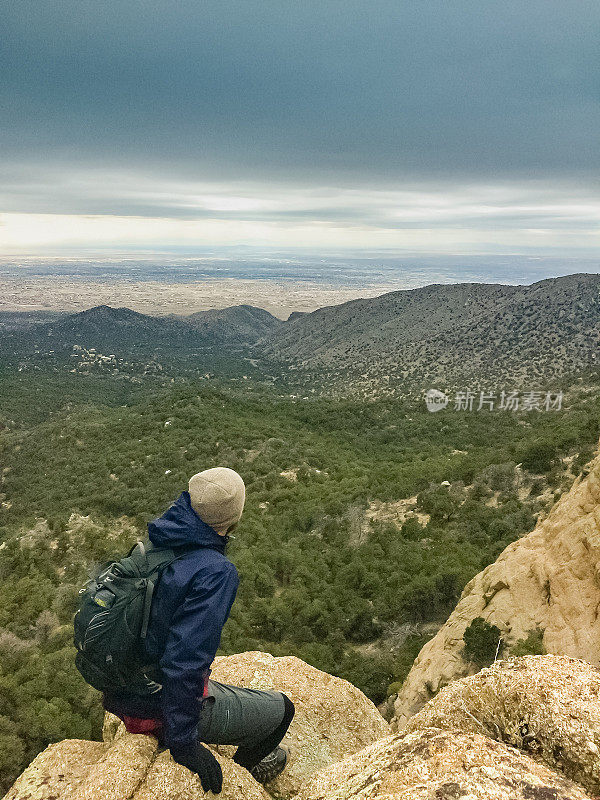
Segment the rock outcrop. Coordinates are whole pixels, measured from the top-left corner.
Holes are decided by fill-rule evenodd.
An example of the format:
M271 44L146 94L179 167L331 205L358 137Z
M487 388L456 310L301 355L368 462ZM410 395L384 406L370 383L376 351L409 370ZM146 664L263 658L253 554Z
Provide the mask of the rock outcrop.
M464 797L470 800L568 800L572 798L597 797L600 791L600 672L588 664L568 657L547 655L523 657L501 661L475 675L451 683L410 720L405 729L318 773L305 783L296 800L365 800L372 798L392 800L447 800Z
M280 687L296 700L297 717L285 741L290 751L290 762L280 779L263 787L229 757L235 748L213 748L225 774L222 800L370 800L593 800L600 790L600 672L584 662L562 656L529 656L497 662L493 667L449 685L412 718L406 729L394 735L363 694L349 684L310 667L295 657L277 658L261 653L246 653L216 660L214 677L254 687ZM30 764L3 800L200 800L207 798L196 775L172 761L169 750L161 750L153 737L126 733L116 717L106 715L102 742L70 740L51 745Z
M295 702L296 714L283 744L290 750L290 763L281 777L269 785L269 791L279 797L289 798L297 792L302 782L315 772L359 750L390 733L389 727L374 705L353 685L314 668L294 656L277 658L265 653L251 652L233 656L216 658L212 675L215 680L252 688L276 689L286 693ZM173 762L168 751L158 752L158 742L152 737L128 734L116 716L106 714L103 730L104 743L69 740L50 746L36 758L15 783L4 800L199 800L206 795L193 774ZM269 796L250 774L231 760L236 747L214 747L224 773L222 800L263 800Z
M527 656L500 662L474 676L455 681L445 688L408 722L405 732L414 732L435 727L458 733L479 733L515 747L580 784L593 794L600 794L600 672L584 662L562 656Z
M270 791L287 797L294 795L311 774L359 750L390 733L389 726L374 706L361 691L346 681L323 672L292 656L276 658L266 653L249 652L242 654L217 658L214 663L211 677L218 681L251 688L279 690L288 695L295 705L296 713L283 743L290 752L290 763L280 777L269 786Z
M77 740L68 740L51 745L38 756L10 789L3 800L198 800L211 796L203 791L197 776L174 762L167 750L158 753L157 741L151 736L124 733L108 744ZM269 800L269 796L245 769L217 753L217 757L223 769L224 782L221 800Z
M585 800L589 797L582 788L515 749L491 740L480 734L454 734L437 729L427 729L411 734L402 733L390 736L314 776L303 787L296 800L418 800L543 800Z
M442 686L473 671L462 658L463 634L474 618L481 617L501 630L506 643L510 645L537 629L542 629L544 647L548 653L565 654L598 665L600 659L600 456L591 463L587 476L576 480L571 489L555 504L548 517L537 525L533 532L508 546L494 563L486 568L468 583L455 610L435 637L425 645L415 662L398 696L392 727L399 730Z
M51 745L39 754L13 785L3 800L51 800L51 798L64 797L67 791L72 791L84 781L90 768L104 756L106 749L104 743L84 740L67 740Z

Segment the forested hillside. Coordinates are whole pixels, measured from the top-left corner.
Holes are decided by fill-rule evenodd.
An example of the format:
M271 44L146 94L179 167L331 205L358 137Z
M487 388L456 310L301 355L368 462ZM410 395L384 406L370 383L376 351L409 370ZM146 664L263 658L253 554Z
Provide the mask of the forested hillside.
M371 396L385 392L405 394L408 390L420 394L432 385L442 389L469 385L489 389L500 384L514 388L567 382L568 376L598 366L598 346L600 342L600 275L582 274L543 280L531 285L517 286L478 283L428 286L392 292L375 298L356 300L303 315L278 328L260 343L261 353L293 368L296 384L308 388L316 379L335 393Z
M435 284L322 308L311 313L293 314L284 323L263 309L242 305L185 315L153 316L128 309L101 306L43 321L44 315L0 314L0 365L16 366L19 371L110 375L130 380L153 375L157 384L198 378L279 388L282 394L294 393L306 397L314 393L370 399L382 396L419 397L432 386L440 390L477 389L499 391L506 389L559 391L584 372L598 374L600 335L600 275L576 274L521 286L479 283Z
M429 414L420 404L390 399L364 402L290 398L211 389L204 383L158 388L154 382L132 384L109 377L6 372L1 386L0 455L2 465L0 553L0 777L4 788L48 741L98 736L101 715L97 692L87 688L74 669L70 626L79 588L96 562L124 552L185 487L190 474L207 467L224 464L239 471L247 484L247 508L228 553L242 575L239 594L221 644L225 654L258 648L277 654L296 654L319 668L350 680L380 703L405 676L418 649L451 612L465 583L512 541L532 529L536 519L585 466L600 434L600 398L593 387L572 387L561 413L515 412Z

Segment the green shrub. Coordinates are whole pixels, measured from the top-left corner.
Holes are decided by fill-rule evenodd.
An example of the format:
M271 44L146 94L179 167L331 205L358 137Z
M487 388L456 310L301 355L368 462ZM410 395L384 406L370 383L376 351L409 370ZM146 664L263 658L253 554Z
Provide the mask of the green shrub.
M470 623L463 636L464 644L463 656L465 660L474 664L480 669L490 665L500 653L503 645L500 628L487 622L481 617L477 617Z
M547 652L544 646L543 640L544 636L544 630L538 628L529 632L526 638L518 640L510 649L510 654L514 656L535 655L545 655Z
M520 460L523 468L531 472L538 473L544 473L549 471L555 462L557 451L557 447L555 443L544 441L535 441L526 445L520 452Z

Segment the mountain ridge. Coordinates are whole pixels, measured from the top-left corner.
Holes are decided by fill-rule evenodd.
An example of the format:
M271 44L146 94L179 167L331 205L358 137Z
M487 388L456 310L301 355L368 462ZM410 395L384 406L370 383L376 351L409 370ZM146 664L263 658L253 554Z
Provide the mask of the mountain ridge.
M504 379L510 382L554 380L573 370L583 370L595 367L600 339L600 275L577 274L521 286L473 283L444 285L440 284L388 293L376 298L349 301L339 306L330 306L296 318L285 328L258 343L265 355L275 361L292 364L298 372L325 371L331 381L343 383L353 374L363 386L374 385L416 386L423 389L435 382L446 386L474 379Z
M559 389L558 382L600 366L600 275L580 273L521 285L483 283L431 284L414 289L400 290L292 315L284 322L263 309L246 304L197 312L184 316L152 316L124 307L99 306L2 334L0 350L9 360L12 353L21 356L65 353L75 345L128 356L153 355L164 361L186 361L186 369L195 370L194 354L206 353L217 362L219 358L237 359L237 369L246 369L250 356L257 369L286 380L289 390L315 388L335 394L420 393L431 387L447 390L462 387L489 389Z
M0 339L0 353L9 359L13 356L24 358L32 355L67 354L76 346L128 357L152 356L157 350L165 358L179 360L200 351L231 348L246 349L280 321L268 312L246 305L217 309L186 316L158 316L141 313L125 306L115 307L103 304L73 314L61 315L55 320L30 325L17 330L6 331Z

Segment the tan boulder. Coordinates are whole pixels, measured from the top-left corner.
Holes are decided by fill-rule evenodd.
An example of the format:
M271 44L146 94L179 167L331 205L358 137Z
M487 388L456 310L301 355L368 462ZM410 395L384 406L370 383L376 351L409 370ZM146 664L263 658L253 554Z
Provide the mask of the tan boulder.
M422 649L398 695L392 727L398 730L443 686L474 671L462 658L463 634L474 618L481 617L501 630L509 646L538 628L544 631L543 643L547 652L567 655L596 664L600 663L600 583L597 576L600 572L600 457L592 462L588 477L577 479L570 490L555 504L548 517L537 525L533 532L508 546L494 563L482 571L467 584L455 609L437 635Z
M593 794L600 794L600 672L584 662L561 656L525 656L500 662L476 675L452 683L445 688L408 722L405 730L410 732L436 727L458 732L483 734L518 748L582 785Z
M196 775L173 761L167 749L157 754L157 740L149 736L124 733L110 743L70 740L51 745L39 755L17 780L3 800L199 800L214 795L204 792ZM268 800L269 796L247 771L228 759L216 754L223 770L224 782L221 800Z
M128 734L115 741L106 751L99 761L90 766L83 781L78 785L67 788L59 800L125 800L131 796L146 774L155 756L158 744L155 738L138 734Z
M494 741L478 733L456 734L436 729L426 729L415 732L391 735L338 763L316 774L305 783L295 800L421 800L543 800L590 800L583 789L562 776L554 773L528 756L511 747Z
M214 663L211 678L218 681L246 687L282 691L295 703L296 713L283 744L290 752L289 763L282 775L268 786L270 792L289 797L297 792L302 782L313 773L363 748L390 733L389 727L372 702L358 689L346 681L323 672L292 656L276 658L269 654L260 652L248 652L237 655L217 658Z
M107 744L112 744L117 739L126 734L126 729L124 724L119 717L109 712L106 712L104 718L102 732L103 741Z
M90 767L98 761L106 753L106 746L101 742L78 740L66 740L50 745L40 753L16 781L5 796L3 800L53 800L64 795L65 791L78 786L83 782Z
M291 797L309 775L390 733L389 727L374 705L353 685L314 668L295 657L276 658L260 651L215 659L212 677L222 682L253 688L275 689L286 693L296 705L296 715L283 743L290 751L290 760L282 776L267 787L269 792L281 797ZM160 800L201 800L205 795L196 776L173 762L167 750L157 755L158 743L153 737L127 733L117 716L106 714L103 728L103 742L66 741L49 747L33 761L10 790L5 800ZM213 747L224 773L223 800L264 800L269 796L250 774L231 760L235 747Z
M203 791L198 777L188 770L181 767L172 760L168 752L164 751L156 759L143 782L133 796L133 800L197 800L215 796ZM220 800L269 800L269 796L244 768L240 767L230 759L216 754L223 771L223 789L219 796Z

